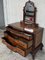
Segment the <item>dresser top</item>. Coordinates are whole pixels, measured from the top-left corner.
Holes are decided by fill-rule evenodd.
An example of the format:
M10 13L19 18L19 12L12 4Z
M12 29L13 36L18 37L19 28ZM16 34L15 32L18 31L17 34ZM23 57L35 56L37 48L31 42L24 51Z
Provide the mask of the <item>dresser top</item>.
M31 27L23 24L19 22L14 23L7 25L13 28L16 29L17 29L21 31L26 31L32 33L36 33L43 29L44 28L38 27ZM31 32L29 31L32 30Z

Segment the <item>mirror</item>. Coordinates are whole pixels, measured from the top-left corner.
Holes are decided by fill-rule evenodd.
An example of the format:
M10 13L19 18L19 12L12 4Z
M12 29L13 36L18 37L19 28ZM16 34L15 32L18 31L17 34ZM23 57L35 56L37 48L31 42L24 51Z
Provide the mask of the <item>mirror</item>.
M30 1L26 2L26 3L23 10L23 22L26 24L35 24L36 22L35 17L36 19L36 7L35 7L33 2L31 1Z

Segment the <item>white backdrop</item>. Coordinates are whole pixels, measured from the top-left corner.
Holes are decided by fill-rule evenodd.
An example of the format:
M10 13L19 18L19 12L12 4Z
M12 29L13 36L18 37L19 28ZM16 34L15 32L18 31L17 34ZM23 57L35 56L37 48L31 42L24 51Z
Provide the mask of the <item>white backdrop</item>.
M26 1L29 1L27 0L3 0L4 8L5 21L5 26L9 25L8 24L20 21L23 19L23 8L25 4ZM37 7L37 15L36 22L39 23L40 26L45 28L45 0L30 0L34 2L36 7Z

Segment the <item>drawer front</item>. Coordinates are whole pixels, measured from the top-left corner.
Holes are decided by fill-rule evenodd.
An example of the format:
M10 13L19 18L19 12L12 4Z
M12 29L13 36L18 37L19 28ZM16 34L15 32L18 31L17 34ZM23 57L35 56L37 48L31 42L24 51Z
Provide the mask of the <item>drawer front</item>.
M11 45L7 42L6 41L4 38L2 41L5 45L6 43L6 45L9 49L22 55L23 56L27 56L30 51L31 51L32 47L31 47L28 49L24 50L18 47L15 47ZM16 46L16 45L15 44L15 46Z
M18 36L26 38L26 39L31 40L32 40L32 35L20 32L16 30L12 30L11 28L7 28L7 31L9 31L14 34ZM29 38L30 36L30 39Z
M4 35L6 35L5 38L7 38L9 42L11 42L14 46L18 44L16 43L14 38L13 38L7 34Z
M27 44L22 42L22 41L17 40L11 37L10 35L6 34L5 33L5 36L8 40L10 42L15 46L15 43L17 46L17 44L23 47L23 48L27 48Z
M25 42L23 41L24 39L23 38L17 39L15 39L9 35L5 33L5 37L7 38L9 42L11 42L14 46L17 45L21 46L26 49L30 47L32 44L32 40L30 41L25 40Z
M16 48L16 52L17 52L23 56L26 56L26 52L20 49L21 48Z
M2 42L11 50L16 52L16 44L14 48L10 43L7 42L5 38L1 38L3 39Z
M11 45L5 41L5 40L4 38L2 42L9 48L9 49L22 55L23 56L27 56L25 55L26 53L26 52L22 50L21 49L16 47L16 48Z
M24 50L19 47L18 46L16 52L17 52L23 56L27 56L32 50L32 47L28 48L29 49Z
M26 49L28 48L28 44L25 43L19 40L15 40L16 43Z
M16 43L26 49L32 46L32 41L30 41L26 43L20 40L15 40Z

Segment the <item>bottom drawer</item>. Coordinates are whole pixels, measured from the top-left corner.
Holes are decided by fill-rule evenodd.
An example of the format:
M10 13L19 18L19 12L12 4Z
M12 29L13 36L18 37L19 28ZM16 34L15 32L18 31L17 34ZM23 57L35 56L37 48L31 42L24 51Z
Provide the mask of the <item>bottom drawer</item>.
M15 47L11 44L9 42L8 43L4 37L2 41L5 45L6 44L7 47L13 51L18 53L22 55L22 56L26 56L31 52L32 48L32 47L29 48L25 50L18 46L15 46Z
M2 41L7 47L13 51L17 52L16 51L16 47L17 48L15 44L15 48L10 42L7 41L5 37L1 38L4 39Z
M32 47L29 48L25 50L19 47L18 47L16 51L20 54L25 57L26 56L32 51Z

